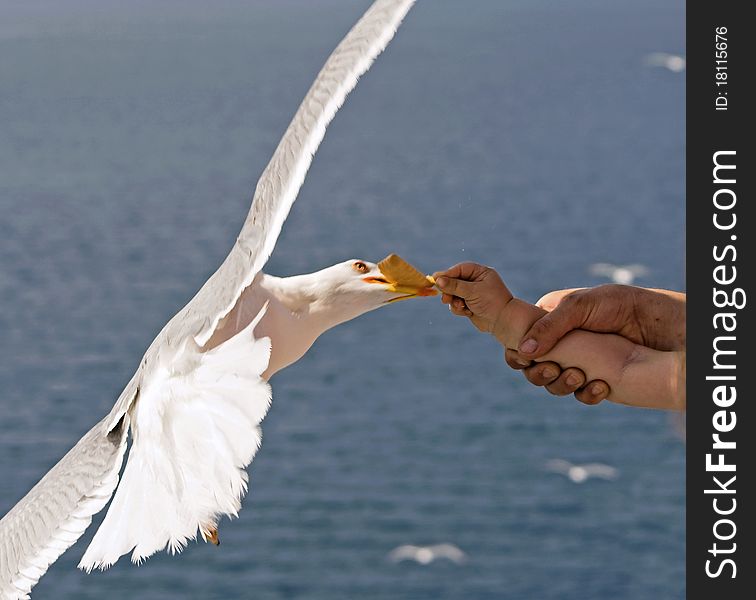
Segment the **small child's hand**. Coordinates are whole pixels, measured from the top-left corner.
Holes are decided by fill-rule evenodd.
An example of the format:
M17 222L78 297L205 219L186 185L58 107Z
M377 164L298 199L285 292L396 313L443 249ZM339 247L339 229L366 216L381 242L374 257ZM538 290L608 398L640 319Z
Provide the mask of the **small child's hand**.
M449 305L450 311L459 316L467 316L478 330L488 333L495 333L497 322L508 302L512 299L512 295L496 271L488 267L475 263L467 262L458 264L445 271L434 273L437 286L442 292L442 302Z
M597 404L609 395L609 385L599 380L587 382L585 373L577 368L564 368L552 361L535 362L515 351L521 340L513 337L507 323L506 312L520 312L524 309L513 296L495 270L483 265L468 262L458 264L445 271L434 273L437 286L442 292L442 302L449 305L450 311L455 315L468 317L478 330L494 335L506 347L505 360L513 369L522 370L526 378L534 385L545 387L551 394L561 396L574 394L578 400L587 404Z

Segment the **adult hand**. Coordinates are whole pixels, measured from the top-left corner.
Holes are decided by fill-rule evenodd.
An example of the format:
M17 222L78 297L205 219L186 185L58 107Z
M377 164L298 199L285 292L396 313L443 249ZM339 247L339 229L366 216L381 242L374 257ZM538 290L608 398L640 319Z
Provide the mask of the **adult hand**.
M548 293L537 304L549 312L535 323L524 336L519 348L519 354L524 357L534 359L544 355L567 333L574 329L583 329L596 332L619 334L636 343L661 351L681 350L685 345L685 294L666 290L658 290L625 285L608 284L595 287L561 290Z
M547 353L567 332L577 329L619 334L636 343L661 351L679 350L685 347L685 295L677 292L610 284L593 288L560 290L549 293L539 300L538 305L550 312L534 323L524 336L518 351L506 350L506 361L512 368L523 369L527 379L536 385L544 385L553 393L560 395L569 392L568 377L573 384L584 374L572 372L566 379L556 363L539 363L534 366L531 361ZM579 401L594 405L607 397L610 388L603 381L593 381L581 386L575 393ZM551 378L559 373L557 380Z

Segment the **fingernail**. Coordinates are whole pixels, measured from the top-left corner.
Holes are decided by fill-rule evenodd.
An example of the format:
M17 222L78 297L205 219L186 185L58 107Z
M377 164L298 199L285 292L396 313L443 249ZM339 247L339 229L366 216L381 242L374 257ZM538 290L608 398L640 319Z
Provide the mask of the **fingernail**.
M537 350L538 345L535 339L530 338L526 340L521 344L519 348L520 352L527 354L531 354Z
M595 384L592 386L590 391L592 395L597 396L603 393L603 386L600 384Z
M515 359L516 364L522 367L527 367L530 365L530 361L527 361L523 359Z
M574 386L578 384L579 380L578 376L573 373L566 378L566 384L570 386Z
M441 288L445 287L448 283L448 279L445 277L440 277L436 279L436 282L437 286Z
M545 368L544 368L542 372L542 376L547 379L551 379L556 377L557 375L556 371L553 369L549 367Z

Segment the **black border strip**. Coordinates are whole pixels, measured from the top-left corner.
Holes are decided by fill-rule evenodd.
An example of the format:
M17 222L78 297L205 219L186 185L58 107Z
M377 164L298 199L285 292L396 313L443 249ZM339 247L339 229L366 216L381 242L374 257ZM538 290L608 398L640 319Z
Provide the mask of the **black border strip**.
M752 369L750 346L756 342L750 305L756 302L756 289L753 285L754 263L746 245L752 245L755 217L749 209L755 199L753 182L755 174L751 136L756 134L750 114L756 109L753 92L755 65L752 59L756 25L745 16L746 2L721 1L687 2L687 131L687 275L688 308L687 357L687 598L734 600L756 598L756 570L752 511L756 511L753 496L746 488L753 489L756 424L754 409L756 394L749 386ZM724 463L734 471L707 469L707 454L709 463ZM736 447L714 449L716 433L722 442L734 442ZM736 352L715 357L714 340L718 338L717 348ZM714 155L720 165L735 165L734 169L722 168L715 172ZM737 306L715 306L730 301ZM725 325L735 326L733 331L725 331ZM726 312L734 317L715 317ZM712 379L728 376L736 379Z

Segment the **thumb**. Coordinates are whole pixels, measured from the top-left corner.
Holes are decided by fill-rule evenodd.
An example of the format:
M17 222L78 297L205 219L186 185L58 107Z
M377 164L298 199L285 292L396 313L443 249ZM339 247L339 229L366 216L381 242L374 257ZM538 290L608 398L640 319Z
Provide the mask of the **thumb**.
M569 289L563 289L550 292L541 297L536 303L537 306L549 312L553 311L561 302L566 297L577 291L582 290L586 288L571 288Z
M585 303L564 300L570 295L564 295L551 311L534 323L523 337L518 351L528 358L533 359L542 356L551 350L562 337L569 332L580 327L587 317L586 312L590 310Z
M436 279L436 286L444 293L460 297L465 299L473 295L475 282L472 282L453 278L446 276L442 276Z

